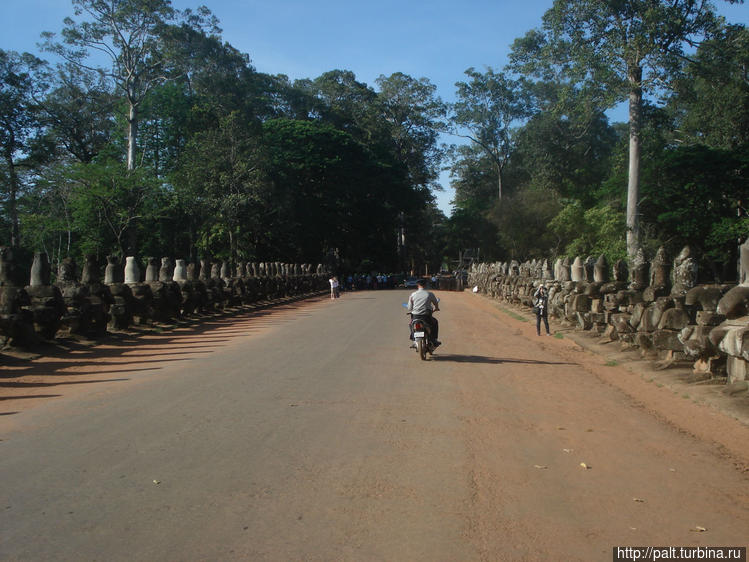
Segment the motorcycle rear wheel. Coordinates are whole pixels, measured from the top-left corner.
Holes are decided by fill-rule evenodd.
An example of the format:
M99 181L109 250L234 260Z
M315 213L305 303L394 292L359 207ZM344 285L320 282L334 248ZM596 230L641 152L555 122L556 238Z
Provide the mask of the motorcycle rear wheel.
M417 350L421 360L426 360L427 346L426 341L422 338L417 338L416 341Z

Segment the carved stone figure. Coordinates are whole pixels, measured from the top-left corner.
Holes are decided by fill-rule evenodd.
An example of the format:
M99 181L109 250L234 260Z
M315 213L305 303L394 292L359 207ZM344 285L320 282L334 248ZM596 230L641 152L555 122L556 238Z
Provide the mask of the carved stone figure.
M175 266L173 276L173 280L177 282L184 281L188 280L187 273L187 265L186 260L182 259L177 259L175 262Z
M52 340L60 326L62 317L66 310L64 299L59 288L50 284L51 273L47 253L36 253L32 265L30 279L30 284L25 290L30 300L28 308L32 314L35 332L42 338L46 340Z
M697 284L697 278L698 268L697 261L693 258L691 250L689 246L685 246L674 261L672 276L672 285L671 296L683 296Z
M159 281L164 282L172 282L174 275L174 267L170 258L168 257L161 257L161 266L159 272Z
M646 259L642 248L639 248L633 260L632 267L630 272L632 277L630 288L636 290L644 290L648 285L648 279L649 265Z
M124 277L122 269L122 265L119 257L114 255L107 255L107 265L105 269L105 278L104 283L107 285L124 282Z
M160 260L155 257L147 257L147 265L145 277L145 282L150 283L159 281Z
M668 286L669 280L669 266L664 248L660 247L650 265L649 286L653 288L664 288Z
M32 314L27 308L31 303L29 296L23 288L17 286L14 279L15 267L12 250L7 247L0 247L0 345L25 346L33 345L36 341Z
M593 277L593 281L597 283L604 283L608 282L608 276L609 270L608 263L606 259L605 255L601 254L595 263L594 268Z
M140 282L140 269L137 263L136 257L131 256L126 257L126 262L124 272L124 282L128 284L134 284Z
M85 296L87 304L86 314L82 317L83 321L79 330L74 333L90 337L100 337L106 334L108 324L111 318L110 308L114 301L109 286L102 283L100 267L95 255L89 254L86 258L81 278L81 284L85 289Z

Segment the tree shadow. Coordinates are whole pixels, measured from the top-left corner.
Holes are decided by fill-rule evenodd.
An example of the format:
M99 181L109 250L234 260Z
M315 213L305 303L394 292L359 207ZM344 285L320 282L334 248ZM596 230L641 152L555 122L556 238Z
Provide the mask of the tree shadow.
M253 305L240 306L214 312L183 317L169 323L144 326L134 326L125 331L112 331L97 339L74 336L62 337L54 341L42 343L32 349L15 349L0 353L0 394L0 399L10 406L12 400L36 398L51 399L62 395L49 393L33 395L34 390L57 386L61 390L66 385L90 384L128 381L128 378L111 378L127 373L141 373L161 370L166 363L189 362L228 345L231 341L263 328L285 324L300 316L310 316L311 312L302 310L316 299L305 296L273 302L267 301ZM13 392L28 388L28 393L13 396ZM0 412L0 415L12 415L18 412ZM92 375L95 379L84 380Z
M43 388L64 385L71 385L90 384L106 382L123 382L131 379L125 378L119 378L117 379L103 379L80 381L38 382L8 382L0 383L0 388ZM18 397L11 397L4 398L7 399L15 399Z
M0 397L0 401L15 400L31 399L44 398L51 398L63 396L60 394L40 394L38 395L28 395L10 396ZM8 413L4 414L0 412L0 415L8 415Z

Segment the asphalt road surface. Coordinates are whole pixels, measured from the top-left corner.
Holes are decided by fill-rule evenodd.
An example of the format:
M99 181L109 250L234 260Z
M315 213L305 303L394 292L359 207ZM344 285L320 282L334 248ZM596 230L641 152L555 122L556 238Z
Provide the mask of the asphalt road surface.
M258 313L208 321L198 326L73 353L45 364L56 385L27 376L27 388L9 384L0 415L0 560L312 560L317 561L612 560L612 547L630 545L705 545L746 546L749 535L749 480L740 463L711 442L689 435L596 375L595 361L563 340L536 336L531 325L521 325L481 297L468 293L441 293L441 347L431 361L422 362L408 346L404 291L346 293L340 300L317 299ZM696 416L716 417L694 405Z

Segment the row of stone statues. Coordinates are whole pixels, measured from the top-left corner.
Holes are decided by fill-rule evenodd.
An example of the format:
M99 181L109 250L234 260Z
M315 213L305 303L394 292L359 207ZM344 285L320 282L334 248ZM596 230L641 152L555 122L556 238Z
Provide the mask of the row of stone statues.
M51 268L46 253L35 253L28 286L18 282L12 252L8 247L0 247L0 345L29 347L43 340L51 340L58 335L77 335L92 338L100 337L110 330L121 330L133 325L150 325L156 322L169 322L191 314L204 313L269 300L315 293L326 290L328 282L321 265L316 266L279 263L250 263L231 266L228 262L212 263L208 259L193 264L181 259L173 261L169 258L148 258L144 272L135 257L127 257L124 264L117 256L108 256L103 282L99 263L94 256L87 256L80 275L73 258L65 258L59 265L55 284L51 283Z
M557 259L553 266L546 260L474 265L469 274L469 284L489 296L519 305L532 306L532 294L542 282L549 288L549 314L561 322L641 350L644 355L657 359L663 367L680 360L688 360L694 363L695 379L725 376L730 383L749 379L749 239L741 246L739 284L698 284L698 264L689 248L685 247L673 261L669 261L662 247L649 263L641 250L630 267L622 260L610 268L604 256L593 258ZM614 279L608 278L611 268Z

